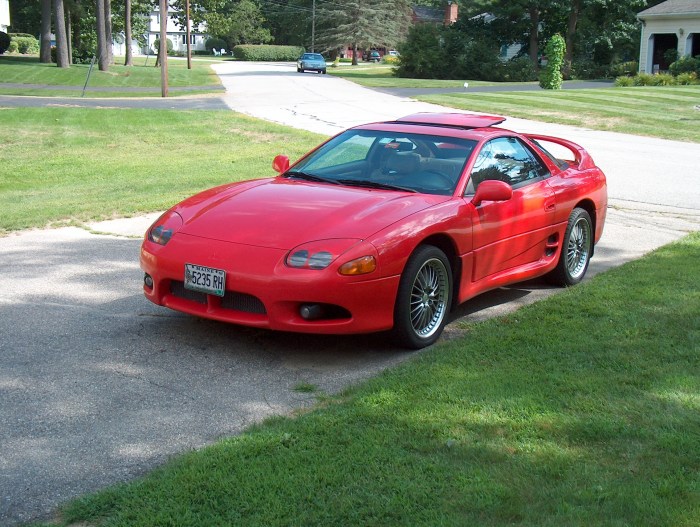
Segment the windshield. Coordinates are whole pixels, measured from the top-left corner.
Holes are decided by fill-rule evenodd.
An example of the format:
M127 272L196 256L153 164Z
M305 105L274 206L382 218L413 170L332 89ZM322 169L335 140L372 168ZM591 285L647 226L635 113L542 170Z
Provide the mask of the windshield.
M441 136L370 130L349 130L331 140L287 172L286 176L320 180L350 186L418 192L429 194L452 195L477 141Z
M318 54L314 54L308 53L302 56L303 61L304 60L317 60L319 61L324 60L322 55Z

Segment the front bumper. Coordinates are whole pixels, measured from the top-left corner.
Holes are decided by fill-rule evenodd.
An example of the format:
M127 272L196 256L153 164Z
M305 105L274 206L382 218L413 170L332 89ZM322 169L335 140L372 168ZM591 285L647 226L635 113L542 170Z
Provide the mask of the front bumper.
M284 263L287 251L209 240L178 233L165 247L146 240L142 245L140 259L141 267L153 280L152 288L144 285L144 295L154 303L182 312L206 318L248 326L295 332L326 334L344 334L373 332L389 329L393 326L393 311L400 276L380 277L378 272L356 277L342 276L336 272L338 265L332 265L323 270L293 269ZM226 270L226 285L224 298L183 289L185 263ZM309 305L320 305L326 308L327 316L313 320L301 317L301 307Z

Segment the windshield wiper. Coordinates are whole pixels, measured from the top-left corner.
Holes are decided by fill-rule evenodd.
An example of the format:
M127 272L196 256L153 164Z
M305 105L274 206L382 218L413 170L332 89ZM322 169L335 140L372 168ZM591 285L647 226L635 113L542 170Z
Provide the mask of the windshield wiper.
M293 170L291 171L287 171L284 175L284 177L301 179L307 181L327 183L336 185L340 183L335 180L325 178L304 172L300 171Z
M349 186L352 186L369 188L385 190L391 190L415 193L417 192L415 189L369 180L341 179L343 180L338 180L338 183Z

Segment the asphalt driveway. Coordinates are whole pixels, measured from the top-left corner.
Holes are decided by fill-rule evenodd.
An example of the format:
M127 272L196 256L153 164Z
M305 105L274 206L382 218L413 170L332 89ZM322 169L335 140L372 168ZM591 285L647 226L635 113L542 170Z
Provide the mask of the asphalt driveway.
M136 235L144 232L150 217L97 223L94 231L115 233L100 236L79 228L27 231L0 239L0 450L0 525L10 525L48 516L64 500L143 474L178 453L208 444L222 436L238 433L249 424L314 402L314 395L295 391L300 383L314 384L321 392L334 393L414 355L395 348L386 336L328 337L282 334L229 326L182 315L149 304L142 295ZM505 123L515 129L539 131L571 138L588 147L608 174L612 199L605 234L590 268L591 275L635 258L700 226L700 173L697 169L700 145L648 139L514 120ZM332 76L297 74L293 65L252 65L231 62L218 67L219 74L228 91L222 99L228 107L251 115L328 134L360 122L388 119L436 107L364 89ZM485 294L462 307L454 317L477 320L506 312L557 291L537 281ZM443 338L453 338L460 333L452 324Z

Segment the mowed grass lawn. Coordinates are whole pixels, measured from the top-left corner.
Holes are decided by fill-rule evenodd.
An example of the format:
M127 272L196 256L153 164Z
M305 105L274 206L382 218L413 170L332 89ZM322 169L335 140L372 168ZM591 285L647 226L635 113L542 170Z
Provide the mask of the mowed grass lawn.
M448 88L463 89L465 80L421 79L400 78L393 75L394 66L388 65L363 65L353 66L345 64L336 68L330 67L327 70L329 74L347 79L366 87L377 88ZM500 84L492 82L468 80L470 86L486 86Z
M700 142L700 85L688 86L614 88L563 90L557 91L542 90L489 93L485 92L426 95L415 97L419 100L477 112L486 112L541 121L586 127L598 130L605 130L684 141Z
M72 90L60 89L0 86L0 94L9 95L75 96L80 96L90 68L90 64L75 64L68 68L59 68L54 64L45 64L39 63L38 57L12 56L0 56L0 83L17 84L34 84L77 88ZM161 68L154 68L155 56L134 58L134 65L129 67L123 66L123 58L116 57L116 64L110 66L109 71L101 72L95 64L90 75L86 97L95 96L140 96L160 96ZM168 62L168 82L170 87L211 87L211 92L220 85L220 80L210 66L211 60L192 60L192 70L187 68L186 60L170 58ZM127 88L153 88L152 91L129 92ZM204 89L196 92L200 93L208 91ZM123 93L117 90L125 87ZM110 90L100 91L102 87Z
M4 138L0 145L0 232L21 229L163 210L197 191L228 182L275 175L270 165L275 154L285 153L295 160L322 140L323 136L287 128L226 111L187 111L71 108L0 108Z
M696 233L648 256L502 318L463 327L466 336L442 342L408 362L338 396L322 396L315 411L273 419L205 449L180 456L144 478L75 501L64 508L56 524L102 526L352 526L600 526L697 527L700 516L700 280L700 234Z

